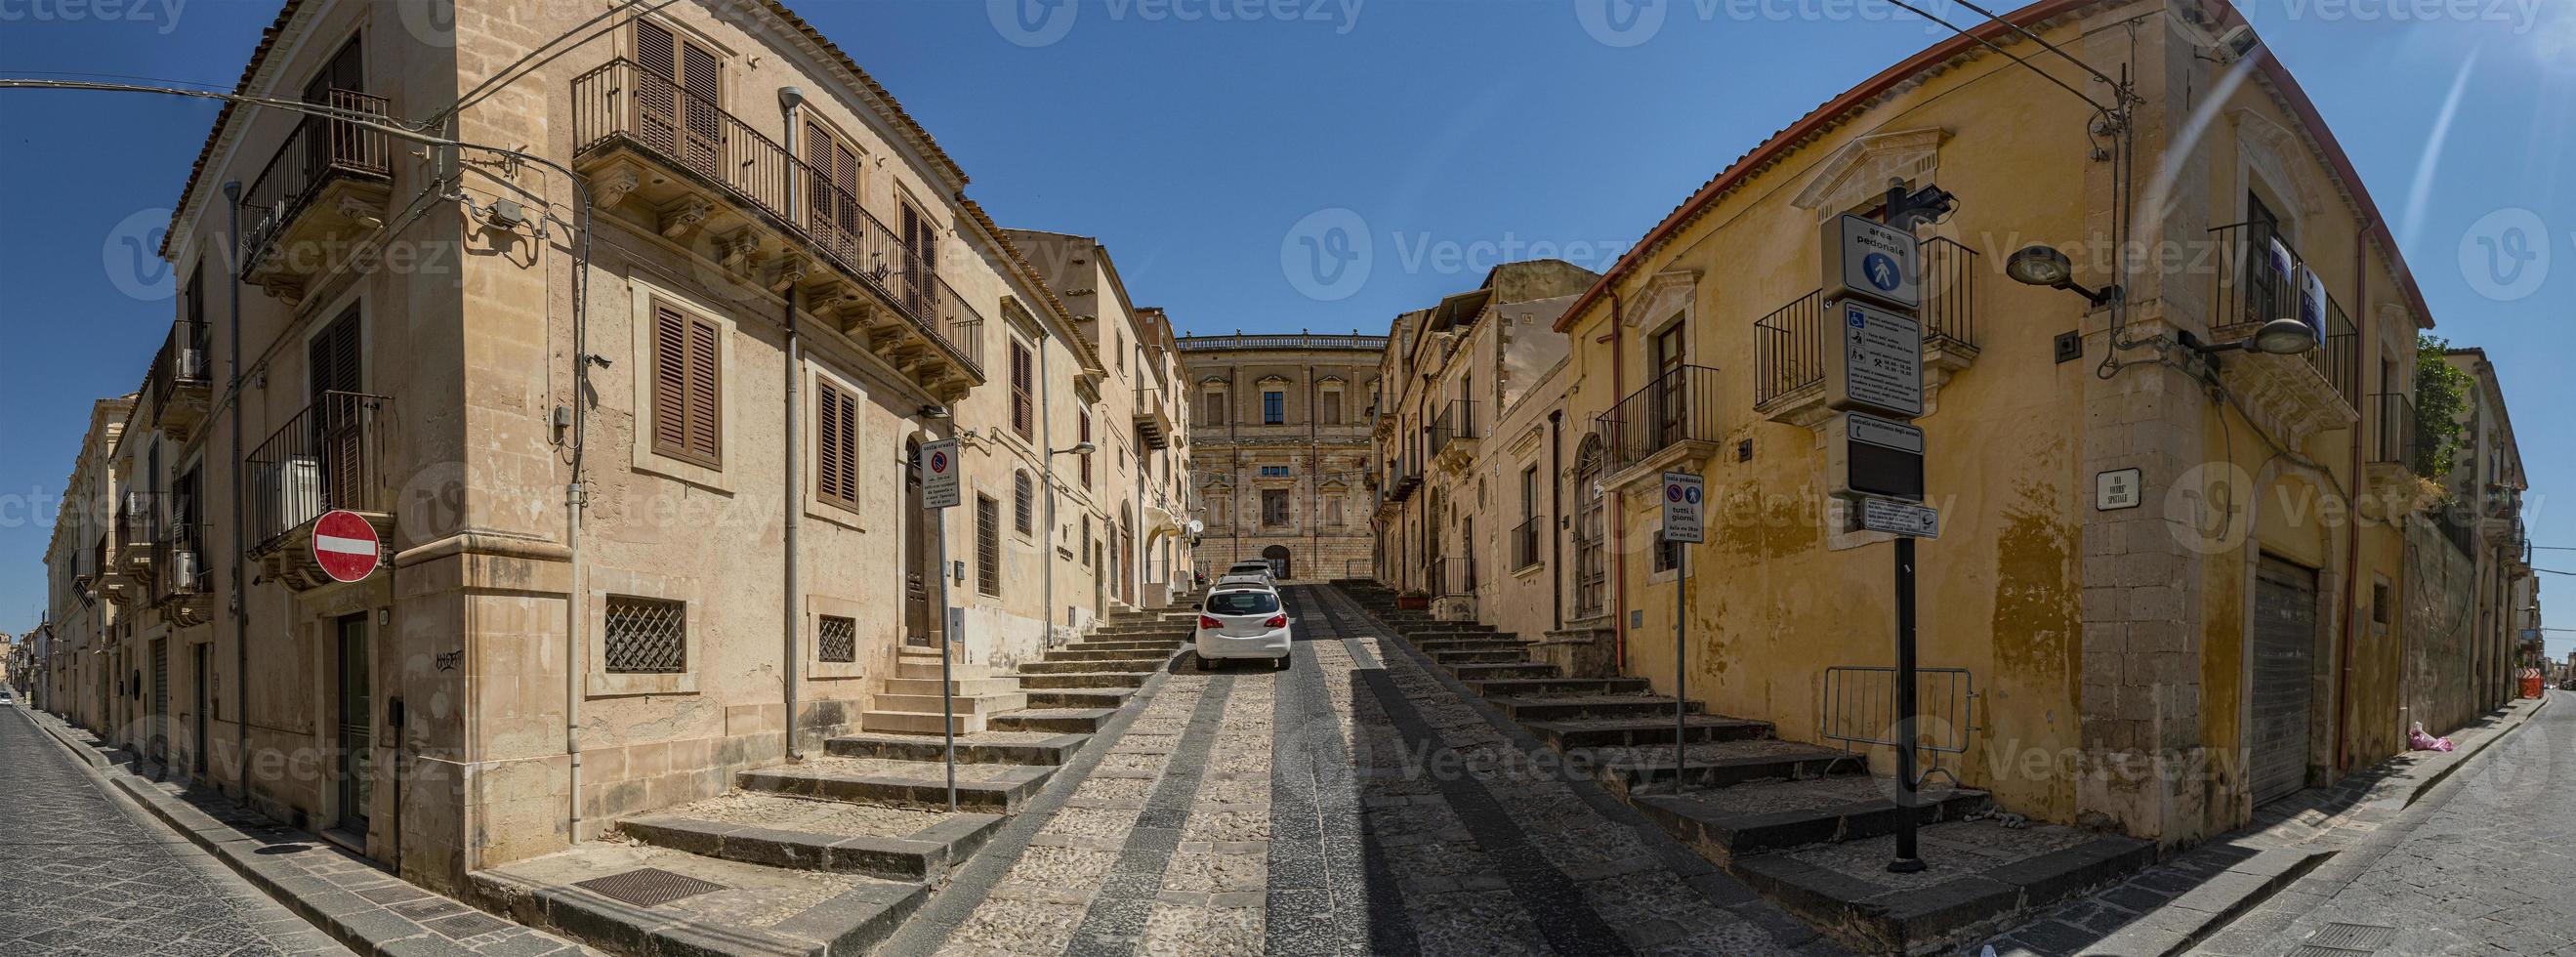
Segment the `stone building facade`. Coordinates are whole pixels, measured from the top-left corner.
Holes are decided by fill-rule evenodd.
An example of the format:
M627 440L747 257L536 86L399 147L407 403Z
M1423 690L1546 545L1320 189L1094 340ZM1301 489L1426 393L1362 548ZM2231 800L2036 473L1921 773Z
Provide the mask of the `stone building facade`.
M1371 417L1376 414L1377 364L1387 340L1377 336L1296 334L1183 337L1178 340L1191 404L1199 542L1196 570L1212 577L1238 561L1264 560L1288 578L1320 579L1369 574L1372 540L1365 512L1369 498Z
M918 695L889 695L888 678L948 648L969 676L1009 668L1189 566L1178 505L1189 493L1188 434L1173 420L1183 374L1163 317L1143 307L1073 311L1063 294L1117 283L1105 256L1083 278L1043 273L965 189L966 174L880 84L779 3L675 4L629 10L458 0L451 22L354 0L288 0L243 72L242 93L318 104L328 115L232 105L216 120L161 250L183 279L171 333L116 436L92 435L116 510L56 545L56 619L92 634L69 714L285 821L315 830L426 886L454 890L468 873L596 837L615 817L723 792L739 771L782 761L848 729L919 726ZM382 568L360 581L337 582L314 558L318 517L355 511L381 539ZM959 505L930 515L915 466L922 443L958 439ZM83 551L106 535L105 621L75 622Z
M88 426L74 457L45 556L48 584L46 641L31 651L42 652L41 686L34 703L96 729L122 728L129 720L130 696L117 693L123 688L120 603L106 599L121 594L129 579L118 560L129 552L117 538L120 483L115 454L139 397L130 395L93 402ZM110 734L109 740L130 740Z

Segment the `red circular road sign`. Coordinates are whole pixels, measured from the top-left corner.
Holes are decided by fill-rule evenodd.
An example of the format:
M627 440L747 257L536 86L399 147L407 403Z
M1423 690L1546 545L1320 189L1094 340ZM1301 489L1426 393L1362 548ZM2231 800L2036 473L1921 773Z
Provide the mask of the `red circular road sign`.
M356 582L368 577L380 564L381 544L378 533L366 519L350 511L334 510L320 517L313 528L311 548L313 556L320 568L338 582Z

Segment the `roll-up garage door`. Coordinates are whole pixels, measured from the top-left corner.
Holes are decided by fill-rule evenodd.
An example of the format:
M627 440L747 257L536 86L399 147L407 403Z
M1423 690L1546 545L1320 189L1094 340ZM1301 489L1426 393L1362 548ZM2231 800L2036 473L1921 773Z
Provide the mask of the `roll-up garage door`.
M2317 577L2315 571L2265 555L2258 568L2253 643L2252 729L2250 763L2253 798L2258 805L2300 790L2305 784L2308 764L2317 616Z

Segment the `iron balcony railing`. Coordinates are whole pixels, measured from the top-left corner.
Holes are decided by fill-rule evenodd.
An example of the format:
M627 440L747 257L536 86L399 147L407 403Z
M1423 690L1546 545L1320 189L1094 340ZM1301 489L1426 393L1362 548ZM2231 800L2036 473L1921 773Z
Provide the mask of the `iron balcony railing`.
M1514 571L1520 571L1540 564L1544 557L1540 547L1546 524L1546 516L1533 516L1513 528L1510 533Z
M2374 404L2377 418L2370 462L2402 465L2410 470L2417 468L2415 412L2410 397L2402 392L2375 395Z
M251 492L250 531L255 550L275 543L296 529L332 510L387 511L384 488L386 397L346 392L325 392L258 447L245 461L246 481Z
M244 228L242 242L246 254L238 267L245 278L271 251L276 236L337 178L390 179L393 148L388 134L353 121L307 115L301 119L240 200ZM343 111L381 117L389 112L386 98L351 90L334 89L327 92L321 104Z
M1979 266L1977 251L1944 237L1933 237L1919 243L1922 283L1919 316L1926 342L1948 341L1972 349L1978 348L1976 321Z
M2304 354L2305 360L2355 412L2361 411L2359 330L2342 307L2314 278L2294 248L2263 223L2249 222L2215 228L2211 232L2219 250L2212 326L2223 335L2249 331L2275 319L2294 318L2321 326L2319 347Z
M1634 465L1666 449L1686 441L1716 442L1720 437L1720 386L1717 369L1699 366L1683 366L1665 372L1622 399L1595 421L1608 457L1608 471L1616 472Z
M1755 322L1755 403L1758 408L1804 388L1822 383L1824 376L1821 290L1809 293Z
M152 404L156 420L169 409L173 395L183 386L203 387L208 384L208 362L210 342L207 323L195 319L183 318L174 324L164 344L153 360L147 374L146 393Z
M760 211L844 273L862 281L908 316L923 334L947 349L979 378L983 376L983 314L937 274L936 264L921 246L908 242L868 212L858 197L745 122L671 80L619 58L584 73L573 81L574 137L581 153L615 142L629 143L726 194L735 204ZM801 189L801 205L790 200Z
M1384 351L1389 337L1381 336L1297 334L1283 335L1236 335L1180 337L1176 340L1178 348L1184 351L1248 350L1267 349L1326 349Z
M2449 505L2431 510L2431 517L2437 531L2463 556L2474 556L2477 552L2476 542L2478 535L2476 521L2464 506Z
M1474 594L1479 585L1477 564L1472 556L1445 556L1433 555L1425 559L1427 593L1435 598Z
M176 597L205 594L210 583L209 561L203 547L205 526L197 522L189 507L174 502L173 519L152 546L154 587L152 591L153 603L157 605Z
M160 535L162 492L146 490L129 490L121 496L115 520L116 532L114 542L120 555L141 555L138 550L150 548Z
M1435 419L1429 430L1427 455L1437 457L1451 441L1481 438L1475 422L1475 402L1461 399L1450 402Z

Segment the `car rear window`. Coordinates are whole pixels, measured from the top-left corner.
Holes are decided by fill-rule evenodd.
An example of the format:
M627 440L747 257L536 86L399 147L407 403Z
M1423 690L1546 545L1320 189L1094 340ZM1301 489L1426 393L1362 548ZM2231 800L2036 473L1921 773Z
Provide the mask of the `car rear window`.
M1259 563L1247 563L1233 566L1229 569L1229 573L1246 573L1259 574L1266 573L1270 570L1268 565Z
M1278 597L1272 593L1264 591L1243 590L1214 593L1208 597L1205 610L1210 614L1227 615L1247 615L1271 613L1279 609Z

